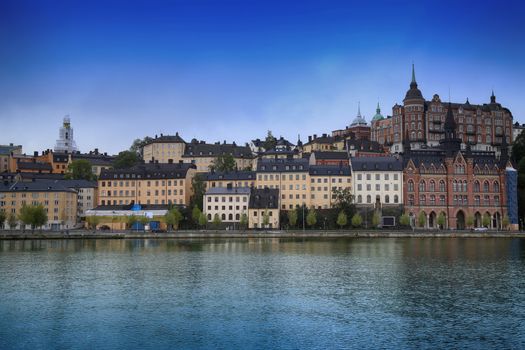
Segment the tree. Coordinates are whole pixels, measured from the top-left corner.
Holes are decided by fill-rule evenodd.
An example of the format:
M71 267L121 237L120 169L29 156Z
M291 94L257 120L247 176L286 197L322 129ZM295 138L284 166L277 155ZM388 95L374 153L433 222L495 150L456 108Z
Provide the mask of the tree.
M265 210L263 214L263 223L262 221L263 227L268 227L268 226L270 222L269 214L267 210Z
M267 135L264 142L263 141L263 146L265 150L269 150L274 149L277 143L277 139L273 136L271 131L269 130L268 129Z
M297 223L298 217L297 210L295 209L288 211L287 216L288 214L288 220L290 227L295 227Z
M133 152L141 156L143 155L143 147L153 140L151 137L146 136L144 139L135 139L130 147L129 151Z
M67 173L66 171L65 177L66 179L85 180L92 181L97 177L93 174L91 164L89 161L82 159L78 160L73 160L68 166Z
M337 225L339 225L341 229L345 226L347 225L347 216L343 210L341 210L338 215L337 220Z
M400 216L399 220L399 224L403 226L410 226L410 216L404 213Z
M4 212L6 211L0 210L0 228L4 228L4 222L6 221L7 217L6 213Z
M199 221L198 223L201 228L206 226L208 222L208 220L205 214L201 212L201 213L199 217Z
M511 159L516 163L523 159L525 156L525 133L520 133L516 138L513 143L512 146Z
M12 213L10 213L7 219L8 224L10 229L12 229L16 228L17 224L17 220L16 216Z
M138 221L137 216L133 215L131 215L126 217L126 227L127 229L131 229L136 222Z
M376 228L380 225L381 221L381 218L378 212L376 211L375 211L372 217L372 225L375 229Z
M444 228L446 223L446 218L443 212L441 212L438 217L437 220L437 224L442 228Z
M474 224L474 217L472 215L468 215L466 219L466 223L465 221L467 227L472 227Z
M164 217L166 224L172 228L172 229L177 230L180 222L183 218L182 214L180 212L177 208L172 208L166 213Z
M33 232L35 228L43 226L47 223L47 213L42 205L38 204L39 205L23 205L20 211L19 215L19 219L24 225L30 225Z
M248 225L248 217L246 213L243 213L240 218L240 225L241 227L246 228Z
M423 227L427 224L426 223L427 218L425 213L424 212L420 212L418 216L418 225L419 227Z
M201 216L202 212L201 211L198 207L199 206L195 205L194 206L192 210L192 219L195 224L195 225L199 225L199 220Z
M197 206L202 213L203 210L203 197L205 193L206 189L206 185L201 175L200 174L196 174L192 179L192 191L193 193L190 199L190 206L193 207Z
M357 214L354 214L351 220L352 226L356 228L360 227L361 226L363 221L362 217L359 213L355 213Z
M502 228L504 229L508 229L508 228L510 224L510 220L508 216L506 215L505 215L502 220Z
M96 228L100 222L101 220L102 219L98 216L87 216L86 219L86 221L91 229L96 230Z
M210 166L210 170L214 171L225 172L232 171L236 169L236 163L234 158L232 154L222 154L213 160L211 165Z
M309 209L306 218L306 222L308 226L312 227L313 226L317 223L317 218L315 209Z
M130 151L122 151L116 156L114 161L113 166L116 169L125 169L130 168L138 164L140 161L139 155L137 153Z
M491 218L489 214L487 213L486 212L483 216L482 220L482 224L483 226L488 228L489 227L491 222Z
M212 222L215 228L218 229L220 225L222 222L218 214L215 214Z

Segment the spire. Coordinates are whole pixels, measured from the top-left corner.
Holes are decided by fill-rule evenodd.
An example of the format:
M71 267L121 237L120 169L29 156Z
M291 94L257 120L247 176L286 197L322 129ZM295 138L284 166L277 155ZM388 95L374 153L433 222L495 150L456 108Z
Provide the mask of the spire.
M380 107L379 102L377 103L376 114L380 114Z
M496 97L494 93L494 91L492 88L492 93L490 99L492 104L496 103Z
M445 138L449 137L450 135L450 138L454 138L456 136L453 136L455 133L456 128L456 124L452 110L452 107L450 101L448 104L448 108L446 117L444 125L445 134Z
M412 79L411 84L417 84L415 76L415 70L414 63L412 63Z
M361 116L360 107L360 101L358 101L358 112L357 116L361 117L359 116Z
M412 79L410 85L410 87L406 94L405 98L403 101L405 104L407 100L418 100L418 102L424 101L424 99L421 92L418 88L418 85L416 81L414 64L412 64Z

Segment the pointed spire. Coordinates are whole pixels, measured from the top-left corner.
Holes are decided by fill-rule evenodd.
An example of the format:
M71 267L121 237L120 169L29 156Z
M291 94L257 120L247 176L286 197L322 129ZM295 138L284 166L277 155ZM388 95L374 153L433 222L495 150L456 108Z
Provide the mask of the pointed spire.
M357 116L361 116L360 107L360 101L358 101L358 112Z
M379 114L380 114L380 108L379 101L377 104L376 113Z
M412 79L411 83L417 84L416 81L415 74L415 70L414 63L412 63Z
M494 91L492 88L492 93L490 99L492 104L496 103L496 97L494 93Z

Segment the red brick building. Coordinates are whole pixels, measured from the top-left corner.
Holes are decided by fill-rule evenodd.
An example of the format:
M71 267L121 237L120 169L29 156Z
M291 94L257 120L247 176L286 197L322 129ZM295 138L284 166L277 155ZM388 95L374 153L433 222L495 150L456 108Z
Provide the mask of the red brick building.
M440 146L422 150L412 150L409 138L405 138L404 145L404 186L405 212L411 216L413 224L418 226L420 214L425 216L425 228L437 228L440 214L445 217L445 223L443 228L462 229L468 228L469 221L473 220L473 227L485 226L482 221L484 216L490 217L489 228L502 228L502 218L507 215L506 182L505 169L512 166L508 159L508 149L505 136L502 136L501 157L497 158L494 152L482 151L474 151L468 145L465 150L461 150L461 140L456 133L457 127L452 110L449 106L444 126L444 138L440 141Z

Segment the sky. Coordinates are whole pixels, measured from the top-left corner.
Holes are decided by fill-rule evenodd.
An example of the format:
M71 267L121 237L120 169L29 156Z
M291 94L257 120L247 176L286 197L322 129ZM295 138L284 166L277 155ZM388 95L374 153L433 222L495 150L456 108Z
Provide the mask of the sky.
M0 5L0 144L21 144L25 153L53 148L64 116L70 116L77 145L83 153L93 149L115 154L128 148L135 138L178 132L187 141L193 139L244 143L256 138L264 138L268 130L295 143L299 135L304 142L309 135L326 133L348 126L356 115L359 101L366 120L370 120L379 101L383 115L390 115L394 104L401 103L410 84L412 62L415 66L417 81L424 97L430 100L435 92L445 101L459 102L488 103L492 88L500 103L511 110L516 121L525 122L525 4L515 1L376 1L197 0L149 1L1 0Z

